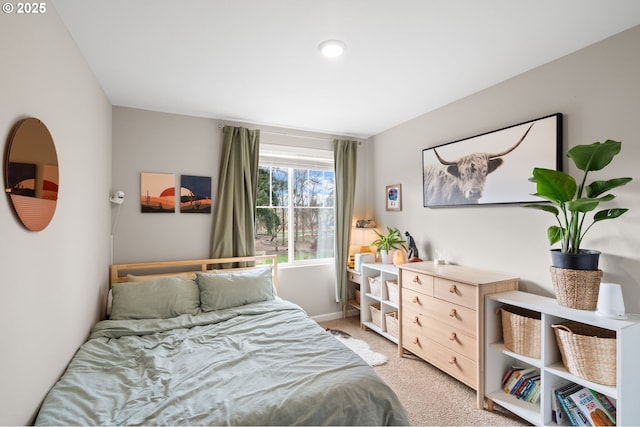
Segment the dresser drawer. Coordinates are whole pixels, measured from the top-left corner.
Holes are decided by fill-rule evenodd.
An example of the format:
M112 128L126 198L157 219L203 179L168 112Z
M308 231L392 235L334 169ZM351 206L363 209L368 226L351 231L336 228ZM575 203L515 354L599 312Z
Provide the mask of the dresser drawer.
M403 314L405 310L422 313L430 318L465 331L470 334L475 336L477 328L476 311L462 306L445 301L439 300L435 298L423 295L414 291L407 289L403 291L402 300Z
M423 314L407 309L403 312L403 334L407 337L423 337L440 344L449 349L461 354L470 359L476 361L477 359L477 341L475 336L459 328L442 323L427 317Z
M433 294L433 286L434 280L433 276L428 275L414 272L406 270L402 270L401 275L402 277L401 282L403 289L410 289L422 293L422 294L432 296Z
M418 336L405 335L403 342L403 347L430 363L461 381L471 387L477 390L477 363L470 359L435 342L424 337Z
M350 271L347 271L347 280L358 284L361 284L361 280L362 276L361 274Z
M445 279L436 277L434 285L434 296L437 298L452 302L459 305L476 310L477 304L477 297L476 295L477 287L470 285Z

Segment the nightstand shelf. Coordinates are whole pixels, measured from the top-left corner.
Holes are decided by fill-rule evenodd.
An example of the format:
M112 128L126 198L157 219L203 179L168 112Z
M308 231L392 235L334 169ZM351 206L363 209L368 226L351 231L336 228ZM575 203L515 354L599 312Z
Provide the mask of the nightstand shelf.
M399 304L391 300L387 288L386 281L394 281L398 284L398 268L391 264L371 263L362 265L361 284L361 304L360 313L361 327L364 329L369 329L381 335L395 343L398 343L398 337L390 333L387 322L386 314L395 312L397 313L399 309ZM376 294L372 293L369 278L375 278L379 278L380 288L380 293ZM380 317L379 325L373 322L371 310L372 305L380 310Z

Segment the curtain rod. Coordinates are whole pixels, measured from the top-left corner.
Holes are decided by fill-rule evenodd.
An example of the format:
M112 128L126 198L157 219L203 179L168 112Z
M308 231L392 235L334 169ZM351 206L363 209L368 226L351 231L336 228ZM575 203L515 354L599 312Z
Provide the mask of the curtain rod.
M259 132L267 134L280 136L291 137L309 139L324 141L332 141L337 137L323 137L325 138L319 137L309 136L294 134L277 132L261 130ZM218 129L223 129L225 125L221 124L218 124ZM356 141L360 144L361 144L361 141Z

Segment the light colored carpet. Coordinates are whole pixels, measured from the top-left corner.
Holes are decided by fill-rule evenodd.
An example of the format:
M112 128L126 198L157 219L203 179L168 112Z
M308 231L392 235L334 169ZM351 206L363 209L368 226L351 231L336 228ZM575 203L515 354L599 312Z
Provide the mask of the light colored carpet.
M396 393L408 412L411 425L448 426L456 426L471 425L478 426L531 425L496 405L493 413L476 407L476 394L474 390L449 376L426 362L411 356L398 357L397 345L374 332L361 330L357 316L319 323L322 327L344 331L353 337L367 342L372 350L386 356L389 361L373 368L376 372Z

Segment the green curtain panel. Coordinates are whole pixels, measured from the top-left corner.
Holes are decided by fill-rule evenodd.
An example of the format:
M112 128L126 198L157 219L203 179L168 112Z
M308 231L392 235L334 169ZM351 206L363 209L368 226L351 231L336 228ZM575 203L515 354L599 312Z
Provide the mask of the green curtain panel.
M211 254L212 258L239 256L255 255L255 220L260 130L251 130L241 127L224 126L218 183L218 189L213 218Z
M348 262L349 246L356 180L357 141L334 139L335 191L335 213L336 235L335 240L336 244L335 257L336 283L336 302L343 307L347 304L347 276L346 267Z

